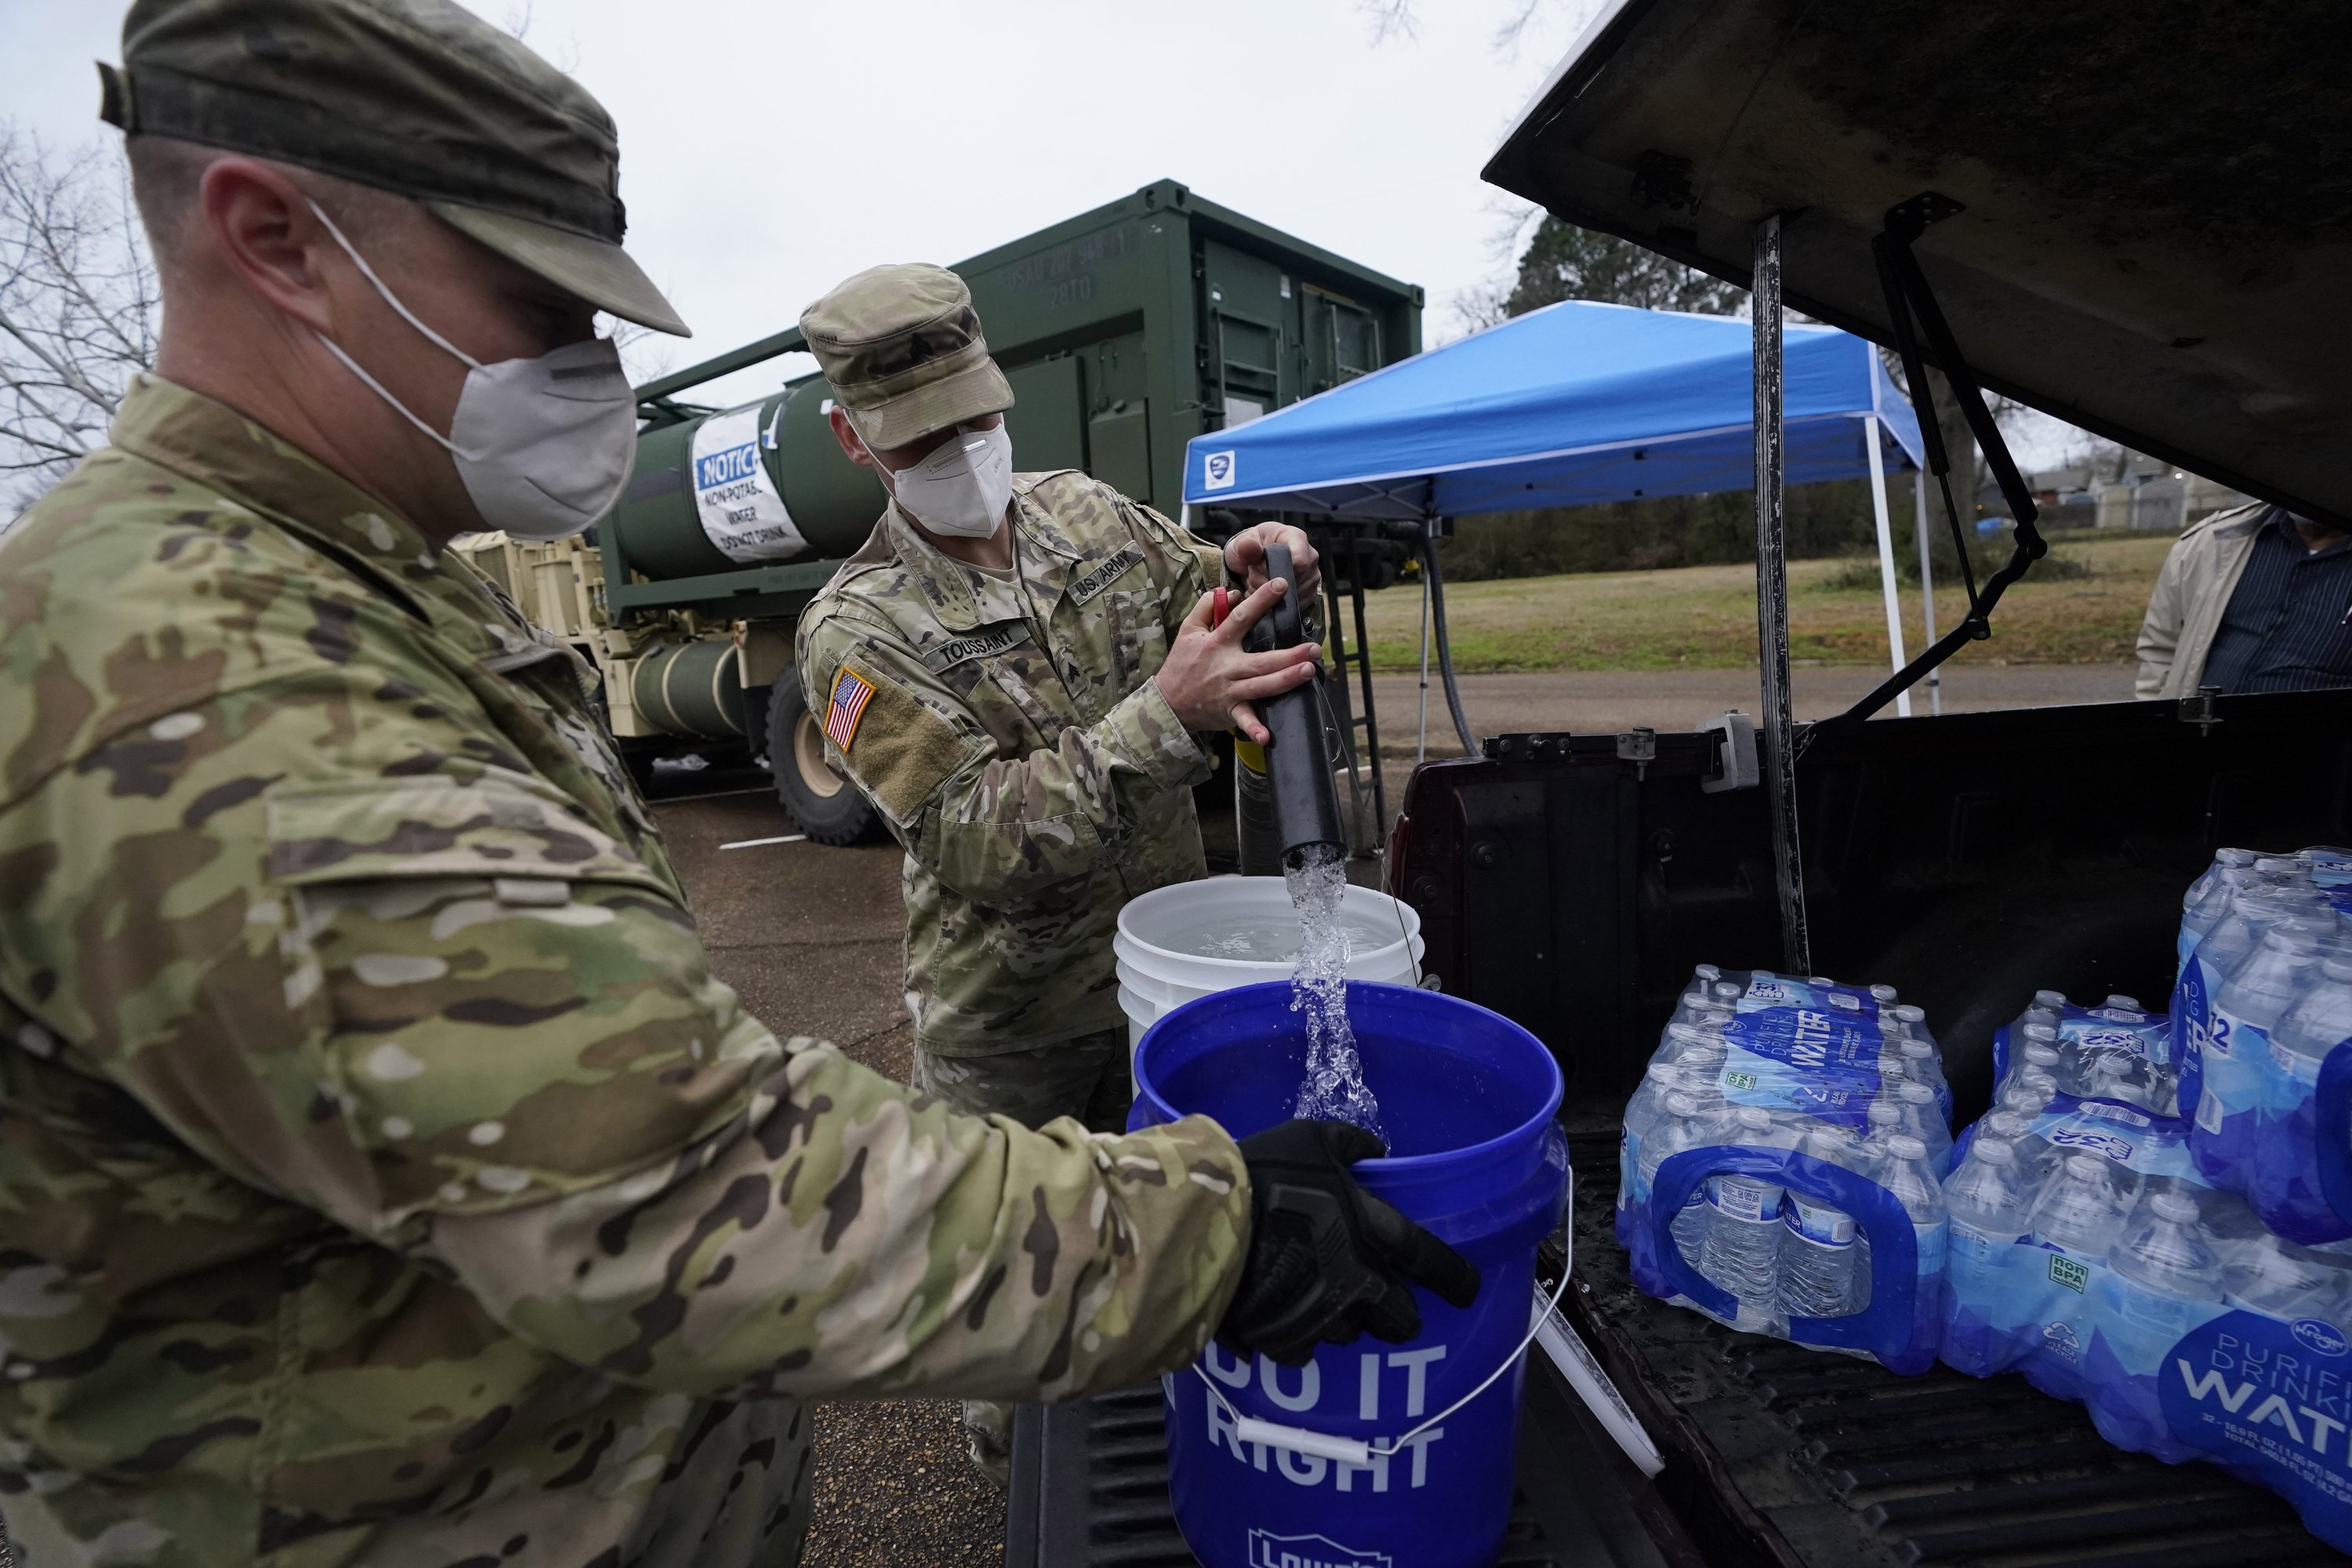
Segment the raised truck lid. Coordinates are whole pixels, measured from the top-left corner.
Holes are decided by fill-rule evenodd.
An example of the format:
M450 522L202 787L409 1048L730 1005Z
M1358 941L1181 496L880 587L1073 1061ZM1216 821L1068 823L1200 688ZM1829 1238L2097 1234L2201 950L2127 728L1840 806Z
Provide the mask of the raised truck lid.
M2352 520L2352 127L2341 92L2352 74L2352 36L2339 0L2268 0L2252 6L2112 0L1608 0L1486 166L1485 178L1574 223L1622 237L1744 287L1759 219L1783 214L1783 295L1789 306L1885 344L1895 339L1871 245L1897 206L1933 195L1915 252L1965 356L1985 385L2066 420L2294 510Z

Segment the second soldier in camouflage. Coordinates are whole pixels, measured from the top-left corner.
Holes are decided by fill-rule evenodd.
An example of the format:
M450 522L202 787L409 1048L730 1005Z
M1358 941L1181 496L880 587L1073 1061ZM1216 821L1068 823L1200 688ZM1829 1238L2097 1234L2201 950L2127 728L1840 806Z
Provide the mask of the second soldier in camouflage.
M1032 1127L1067 1114L1101 1131L1123 1127L1129 1100L1128 1043L1110 948L1120 908L1133 896L1206 874L1191 790L1213 766L1195 731L1225 727L1233 697L1160 679L1192 621L1196 651L1211 640L1198 611L1206 590L1262 563L1267 540L1289 543L1312 591L1314 555L1300 530L1265 524L1223 552L1077 469L1013 474L1001 415L1013 402L961 279L936 266L880 266L849 279L803 314L802 331L835 391L834 426L846 454L882 474L894 497L866 545L844 565L801 619L798 666L811 712L824 716L828 758L870 797L906 851L907 994L915 1023L917 1082L965 1110L1007 1114ZM1234 679L1303 679L1312 647L1245 662L1234 627L1227 667ZM967 1413L976 1464L1001 1476L1006 1412L977 1405Z

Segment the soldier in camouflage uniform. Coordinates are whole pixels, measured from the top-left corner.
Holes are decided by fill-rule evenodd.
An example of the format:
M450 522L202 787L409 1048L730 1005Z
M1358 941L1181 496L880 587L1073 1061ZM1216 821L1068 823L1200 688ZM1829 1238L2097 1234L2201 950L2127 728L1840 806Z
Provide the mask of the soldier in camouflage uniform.
M1310 593L1316 559L1302 530L1263 523L1219 550L1077 469L1013 474L1001 416L1013 403L961 278L935 266L876 267L847 280L804 311L800 325L835 395L831 419L846 455L880 474L894 495L872 534L802 616L797 663L811 711L826 716L827 757L870 797L906 850L907 991L916 1026L916 1081L965 1111L1005 1114L1033 1127L1066 1114L1105 1131L1124 1126L1130 1098L1127 1026L1117 999L1112 942L1120 908L1134 895L1206 875L1192 792L1213 763L1195 733L1237 724L1265 738L1250 703L1310 679L1315 647L1245 654L1239 637L1281 588L1265 585L1265 545L1286 543ZM1002 1477L1010 1409L977 1402L966 1413L974 1464ZM1228 574L1260 584L1233 618L1212 629L1205 594Z
M572 662L443 548L485 524L560 531L584 506L566 475L627 472L634 402L608 347L590 347L593 306L675 330L676 315L622 252L614 132L597 103L511 40L443 0L138 0L108 90L165 285L162 373L132 385L105 449L79 467L0 543L0 1503L25 1563L610 1567L793 1563L806 1521L809 1397L950 1393L1051 1399L1143 1380L1195 1354L1209 1335L1276 1354L1370 1325L1363 1279L1331 1290L1274 1205L1292 1184L1318 1184L1381 1222L1339 1162L1295 1158L1330 1124L1288 1123L1263 1184L1225 1133L1200 1118L1125 1138L961 1115L805 1039L778 1040L713 979L658 837L593 717ZM1357 1222L1344 1245L1372 1271L1431 1268Z

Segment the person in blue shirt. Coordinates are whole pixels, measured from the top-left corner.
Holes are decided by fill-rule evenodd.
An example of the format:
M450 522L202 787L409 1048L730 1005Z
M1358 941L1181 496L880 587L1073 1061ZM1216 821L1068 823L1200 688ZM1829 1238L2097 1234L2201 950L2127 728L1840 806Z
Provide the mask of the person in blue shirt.
M2167 558L2149 602L2138 642L2139 671L2135 689L2141 698L2175 698L2209 686L2232 695L2352 686L2352 535L2330 523L2259 502L2206 518L2185 532Z

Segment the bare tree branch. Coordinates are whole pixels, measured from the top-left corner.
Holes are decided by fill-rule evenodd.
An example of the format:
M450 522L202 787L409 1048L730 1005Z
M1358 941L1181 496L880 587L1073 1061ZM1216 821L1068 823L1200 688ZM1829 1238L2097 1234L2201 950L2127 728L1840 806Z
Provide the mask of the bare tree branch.
M1491 47L1496 52L1515 58L1528 28L1538 16L1550 4L1552 0L1514 0L1512 6L1491 37Z
M131 374L152 364L156 345L161 292L130 194L127 167L118 149L95 145L60 154L7 121L0 121L0 471L21 481L0 494L11 511L45 489L85 454L100 446Z
M1420 20L1412 0L1357 0L1357 9L1368 20L1371 43L1377 47L1393 38L1410 42L1420 35Z

